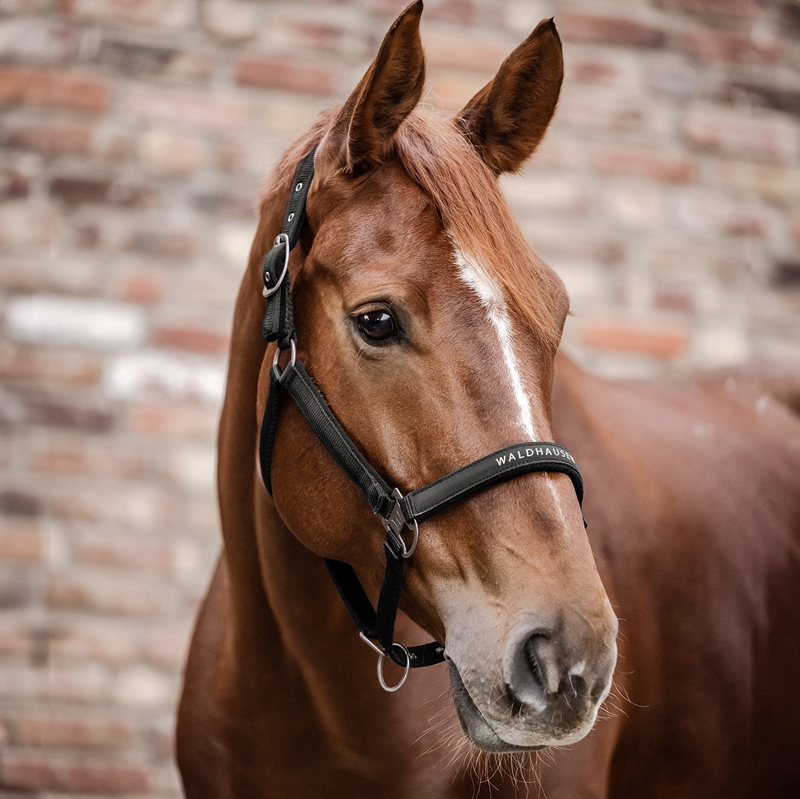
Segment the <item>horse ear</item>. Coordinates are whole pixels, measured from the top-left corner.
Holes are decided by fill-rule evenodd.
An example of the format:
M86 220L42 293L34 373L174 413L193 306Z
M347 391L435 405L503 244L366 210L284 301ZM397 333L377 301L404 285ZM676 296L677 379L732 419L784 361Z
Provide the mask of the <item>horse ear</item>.
M416 0L401 13L385 36L375 60L343 107L331 129L321 144L315 162L323 167L327 165L336 170L344 168L348 174L361 174L378 165L386 153L399 126L417 105L424 87L425 65L419 29L423 0Z
M542 139L555 110L563 78L563 62L561 42L552 19L541 22L532 33L503 63L494 79L478 92L455 119L457 125L465 134L490 169L497 175L517 170L532 154Z

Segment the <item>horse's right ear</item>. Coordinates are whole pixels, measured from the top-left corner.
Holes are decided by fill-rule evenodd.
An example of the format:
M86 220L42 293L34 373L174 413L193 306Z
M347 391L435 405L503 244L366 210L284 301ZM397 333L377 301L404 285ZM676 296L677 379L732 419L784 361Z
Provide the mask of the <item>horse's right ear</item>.
M563 79L563 62L561 42L552 19L541 22L527 39L502 64L495 78L480 91L455 118L456 124L468 138L489 168L497 175L517 170L530 157L541 140L554 113Z
M323 174L342 170L353 175L361 174L379 164L389 149L396 130L418 103L424 87L425 71L424 57L419 32L420 18L423 8L423 0L416 0L403 11L386 34L376 58L340 112L333 126L321 143L315 158L315 170Z

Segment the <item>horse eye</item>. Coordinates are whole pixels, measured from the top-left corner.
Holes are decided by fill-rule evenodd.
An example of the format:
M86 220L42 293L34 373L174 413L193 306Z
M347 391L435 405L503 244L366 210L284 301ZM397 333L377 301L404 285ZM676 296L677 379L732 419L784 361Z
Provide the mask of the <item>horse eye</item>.
M390 338L396 334L397 330L394 320L390 313L384 310L376 310L361 314L357 318L357 325L360 332L365 339L375 341L384 341Z

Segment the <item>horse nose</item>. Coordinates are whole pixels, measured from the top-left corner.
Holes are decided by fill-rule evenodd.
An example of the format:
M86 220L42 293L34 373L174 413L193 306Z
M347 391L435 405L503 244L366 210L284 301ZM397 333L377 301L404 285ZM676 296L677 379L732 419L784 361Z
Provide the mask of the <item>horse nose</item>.
M615 661L612 630L597 637L588 625L578 623L578 629L568 629L567 625L525 626L514 631L509 641L504 664L505 679L512 704L522 711L529 710L540 712L547 708L562 704L567 711L577 711L588 704L593 705L601 699L607 689Z

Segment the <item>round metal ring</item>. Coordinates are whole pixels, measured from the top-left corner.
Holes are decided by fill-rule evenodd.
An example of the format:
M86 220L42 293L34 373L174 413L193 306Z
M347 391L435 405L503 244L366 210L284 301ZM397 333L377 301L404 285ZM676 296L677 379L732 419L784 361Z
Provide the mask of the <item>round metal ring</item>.
M394 686L388 686L385 681L383 673L383 665L385 660L389 657L387 653L380 652L377 665L377 675L380 686L387 692L393 693L399 690L404 684L410 672L410 657L407 649L402 644L394 643L391 646L400 648L404 652L406 659L405 671L399 682Z
M296 345L294 340L290 338L290 360L289 365L294 366L296 362ZM272 365L274 369L277 365L281 354L284 350L281 350L280 347L277 347L274 356Z
M277 246L282 242L285 246L285 258L283 268L274 286L270 288L265 284L262 293L264 297L268 297L275 293L280 287L287 274L289 262L290 244L288 235L284 233L280 233L275 239L273 247Z

